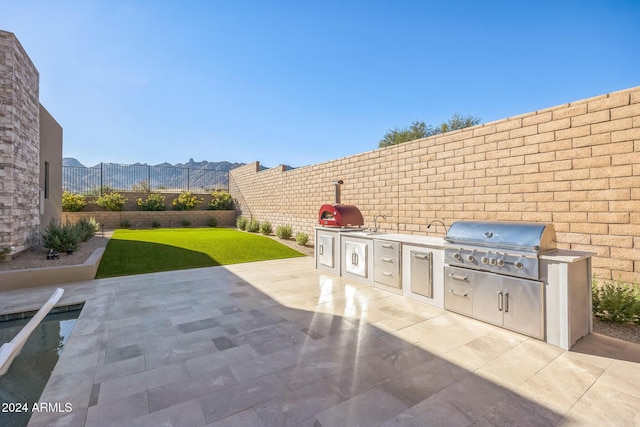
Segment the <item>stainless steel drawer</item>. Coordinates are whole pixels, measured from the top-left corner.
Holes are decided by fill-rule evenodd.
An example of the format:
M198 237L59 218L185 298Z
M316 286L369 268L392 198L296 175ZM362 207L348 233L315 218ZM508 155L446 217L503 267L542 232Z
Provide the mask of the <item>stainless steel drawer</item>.
M444 291L445 291L444 300L445 309L453 311L470 316L472 315L472 301L473 293L471 277L470 276L472 273L467 270L445 266Z
M374 242L374 253L378 256L395 257L399 257L400 251L401 243L392 241L382 240L377 240L377 238Z
M374 240L374 281L380 283L396 288L401 288L400 243L389 241Z

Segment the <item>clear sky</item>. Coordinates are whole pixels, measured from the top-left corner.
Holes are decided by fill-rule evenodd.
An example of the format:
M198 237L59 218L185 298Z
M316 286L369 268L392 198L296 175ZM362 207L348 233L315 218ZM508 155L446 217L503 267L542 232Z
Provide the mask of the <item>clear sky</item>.
M484 123L640 85L640 0L466 0L268 1L62 0L0 0L0 29L15 33L40 73L40 101L64 128L64 157L74 157L89 166L102 161L120 163L184 163L190 160L245 162L259 161L265 166L314 164L372 150L388 129L407 126L416 119L436 126L457 112L480 117Z

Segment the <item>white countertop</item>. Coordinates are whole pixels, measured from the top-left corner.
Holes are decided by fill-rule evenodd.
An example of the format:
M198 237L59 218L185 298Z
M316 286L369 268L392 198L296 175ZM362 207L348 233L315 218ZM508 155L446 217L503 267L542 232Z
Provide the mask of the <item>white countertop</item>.
M540 259L545 260L568 263L576 262L596 255L596 253L592 252L570 250L562 249L557 249L559 250L554 250L541 255L540 254Z
M363 231L353 231L348 234L351 237L365 238L370 239L394 241L406 244L411 244L432 247L442 249L444 244L443 238L439 237L429 236L413 235L394 233L387 233L383 232L375 233Z

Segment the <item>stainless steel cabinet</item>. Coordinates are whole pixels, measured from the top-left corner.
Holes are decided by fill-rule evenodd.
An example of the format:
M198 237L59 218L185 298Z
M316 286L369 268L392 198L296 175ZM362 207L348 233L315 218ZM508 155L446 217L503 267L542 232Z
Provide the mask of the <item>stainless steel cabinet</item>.
M341 235L341 275L347 278L355 280L361 283L369 284L373 284L373 242L371 239L352 237L347 236L348 232Z
M433 256L432 252L410 250L408 255L410 258L410 288L413 293L429 298L433 298L433 275L432 271L433 267Z
M320 229L316 230L315 243L315 260L316 268L339 275L340 273L340 252L339 248L340 240L340 233L333 231L327 231Z
M483 272L468 272L474 276L473 280L472 317L540 339L544 338L543 316L542 303L543 299L542 294L543 290L541 282Z

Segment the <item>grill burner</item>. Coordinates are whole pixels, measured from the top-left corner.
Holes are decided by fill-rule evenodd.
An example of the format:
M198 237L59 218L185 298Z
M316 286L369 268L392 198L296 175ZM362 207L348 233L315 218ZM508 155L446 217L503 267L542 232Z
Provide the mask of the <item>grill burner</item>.
M555 232L553 225L519 222L459 221L451 226L445 238L445 262L450 265L538 280L539 276L539 262L538 258L540 254L556 249Z

